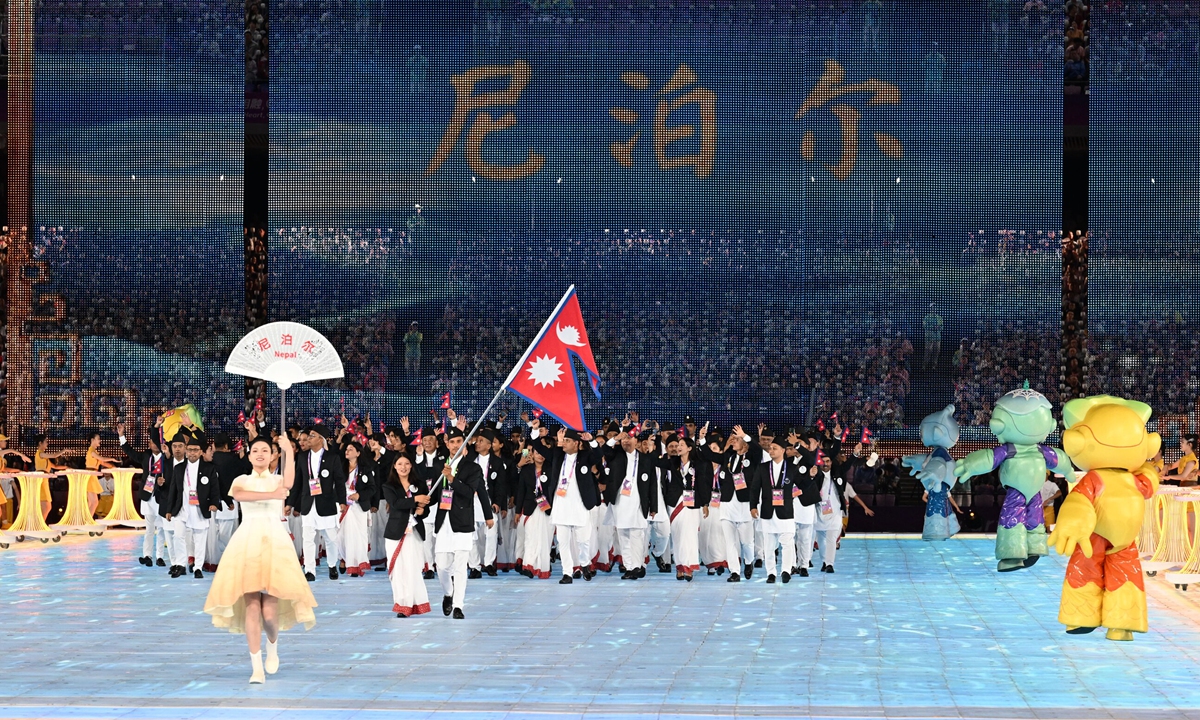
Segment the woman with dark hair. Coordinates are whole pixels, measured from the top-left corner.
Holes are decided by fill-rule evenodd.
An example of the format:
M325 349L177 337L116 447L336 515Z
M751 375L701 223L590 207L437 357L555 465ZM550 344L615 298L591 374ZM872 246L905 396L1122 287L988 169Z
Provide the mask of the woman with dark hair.
M88 447L85 458L85 466L87 470L98 471L104 468L114 467L118 464L117 460L101 456L99 452L101 432L91 432L88 437ZM89 513L94 516L97 507L99 503L99 495L103 493L103 488L97 476L91 476L88 480L88 485L87 489L88 497Z
M1169 474L1162 476L1163 484L1186 486L1196 485L1198 465L1195 449L1196 435L1180 435L1180 448L1181 456L1179 460L1166 468Z
M387 556L387 568L393 596L393 610L399 618L428 613L430 606L422 572L425 563L422 543L426 533L423 522L430 500L425 484L413 470L413 462L405 455L400 455L396 460L382 489L384 498L390 508L384 533Z
M686 436L671 443L676 453L664 494L669 511L672 546L678 580L692 581L694 571L699 568L699 533L701 510L696 503L697 468L693 462L694 441Z
M346 494L347 502L339 517L338 540L345 563L345 572L352 577L360 577L369 570L369 543L371 508L375 501L376 483L370 465L361 461L364 448L358 441L351 441L346 444L344 454L347 463L346 478Z
M207 597L204 610L211 615L214 626L246 635L253 669L250 683L264 683L264 672L274 674L279 668L278 633L300 622L309 630L316 624L313 610L317 605L305 578L282 520L284 503L294 482L293 447L285 435L277 440L282 451L283 475L271 474L272 444L261 436L251 442L248 454L253 473L235 478L229 493L241 506L242 522L228 544ZM264 665L261 649L261 635L265 629L267 639L267 657Z
M50 461L60 459L67 451L62 449L56 453L49 453L49 437L45 434L39 434L34 438L36 447L34 459L34 467L36 472L43 473L53 473L59 470L65 469L65 466ZM52 500L50 492L48 479L44 479L40 484L40 502L44 520L48 518L52 505Z
M523 536L521 545L520 572L530 578L549 579L551 568L551 546L554 529L550 521L551 500L554 489L547 473L545 450L541 444L535 442L527 446L519 463L519 472L513 520L523 525Z

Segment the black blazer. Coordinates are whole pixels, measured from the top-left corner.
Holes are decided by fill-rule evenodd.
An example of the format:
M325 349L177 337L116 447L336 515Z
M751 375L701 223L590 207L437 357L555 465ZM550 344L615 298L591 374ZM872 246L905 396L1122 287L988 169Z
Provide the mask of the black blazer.
M539 483L536 473L536 466L532 463L520 468L517 482L514 503L514 512L520 515L532 516L538 507L537 497L539 493L549 501L554 491L554 485L545 473L547 467L544 463L542 473L543 481Z
M600 456L586 443L581 445L575 464L574 473L585 509L590 510L596 506L599 500L596 474L592 465ZM556 488L566 454L560 447L550 447L545 451L549 454L544 465L552 487ZM555 493L551 492L547 498L550 503L554 503Z
M801 505L810 506L819 503L819 486L807 472L801 473L799 458L785 458L782 464L783 478L772 477L773 464L769 461L757 466L758 481L757 485L761 490L758 501L759 516L763 519L778 517L782 519L794 519L794 506L793 502L794 490L798 490ZM782 490L783 504L779 506L773 505L773 490L777 488Z
M136 496L140 502L146 502L153 498L166 497L167 487L166 479L169 475L173 462L169 455L164 452L161 456L161 473L155 480L152 492L145 492L145 484L147 480L153 477L153 453L148 450L143 453L135 450L128 443L120 446L130 463L139 467L143 470L143 474L135 476L133 480Z
M219 508L221 503L220 478L215 465L201 459L197 468L197 496L201 515L205 518L211 518L210 507L215 506ZM166 485L167 490L165 502L160 506L160 514L164 517L168 515L175 516L180 514L186 501L186 470L189 463L185 461L173 467Z
M213 463L217 468L221 483L221 492L222 500L227 508L233 508L233 500L229 493L233 482L236 478L253 472L253 468L248 461L231 452L215 451L213 457Z
M490 503L498 506L502 510L507 511L507 499L510 493L509 486L509 471L508 463L505 459L493 453L488 454L488 477L484 478L485 485ZM464 462L468 461L476 464L479 454L473 449L464 453Z
M412 476L410 480L411 497L405 493L399 480L382 483L382 495L389 507L388 521L384 531L384 538L397 541L404 537L412 513L416 511L419 521L414 526L415 531L423 541L426 535L423 519L428 515L429 506L419 510L413 497L427 493L427 488L419 477ZM436 499L431 497L431 505Z
M434 454L434 460L431 467L426 467L425 462L421 462L421 455L414 453L409 456L414 464L414 473L425 482L426 487L432 488L442 474L442 470L449 458L449 453L445 448L439 447ZM393 456L391 462L395 462L396 456Z
M449 486L453 493L451 508L447 510L440 509L440 499L444 484L439 486L430 503L438 502L438 509L435 522L435 532L439 531L448 515L452 532L475 532L474 497L478 495L486 520L494 519L491 504L486 489L481 468L464 456L459 462L456 476ZM439 467L439 474L444 464Z
M338 511L338 505L346 505L346 480L344 459L335 452L326 448L322 456L319 471L319 484L322 492L314 498L311 494L309 486L311 453L307 451L297 454L295 461L295 479L287 503L290 508L299 509L302 515L309 514L315 501L318 516L334 516Z
M658 493L653 489L658 477L659 458L652 454L637 451L637 461L638 467L636 480L643 517L649 517L649 513L658 511ZM628 469L628 454L618 445L611 447L605 446L604 453L606 465L603 471L605 484L604 499L609 505L617 503Z
M723 453L716 453L705 447L697 447L693 452L698 461L714 462L719 463L718 477L722 502L731 502L736 494L739 502L756 503L760 491L757 485L759 479L758 466L762 464L763 451L758 446L751 446L744 455L738 455L732 448ZM746 487L740 490L736 489L735 475L739 472L743 473Z
M364 462L361 457L358 466L358 476L355 483L354 491L358 493L357 505L363 510L368 512L374 507L378 507L376 494L379 490L380 483L376 475L373 464ZM349 470L346 470L347 483L349 478Z

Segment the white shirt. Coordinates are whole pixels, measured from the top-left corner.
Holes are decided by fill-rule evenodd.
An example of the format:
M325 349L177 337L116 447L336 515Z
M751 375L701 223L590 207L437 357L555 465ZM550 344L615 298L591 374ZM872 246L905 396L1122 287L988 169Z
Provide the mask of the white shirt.
M636 451L632 453L626 453L626 472L617 496L614 506L614 525L619 529L643 529L648 527L647 519L642 515L640 495L637 482L640 476L644 474L648 476L647 469L639 467L640 454ZM628 485L630 489L630 495L624 495L624 489Z
M789 518L785 519L778 516L779 506L773 506L773 518L767 519L760 517L760 526L763 533L785 533L794 532L795 519ZM766 495L767 501L773 503L774 491L781 485L784 462L777 462L771 461L768 467L769 476L767 480L770 486ZM788 503L789 499L785 494L784 501Z
M324 450L323 448L319 450L311 450L309 460L310 477L315 478L319 481L321 461L323 457Z
M487 487L487 483L489 476L489 468L491 456L490 453L486 455L478 455L476 459L476 464L480 467L484 481L485 487ZM478 493L474 497L474 519L477 524L486 522L486 518L483 511L481 502Z
M198 495L200 483L206 484L213 480L206 476L202 478L199 474L199 461L193 463L188 461L185 468L185 490L181 515L185 518L185 524L190 528L199 529L208 528L208 521L202 516L200 505L192 505L190 499L194 495Z
M551 522L556 525L583 527L588 525L590 518L588 512L583 503L579 489L576 474L578 454L568 454L564 456L559 476L553 490L555 494L551 515ZM562 496L558 495L559 488L563 485L565 479L566 495Z
M729 501L722 501L722 519L732 522L749 522L753 519L750 514L750 504L739 500L736 490L732 497ZM747 468L745 464L749 460L744 456L735 456L734 468L731 475L730 470L723 466L718 472L729 474L728 481L732 484L734 475L740 473L744 475Z

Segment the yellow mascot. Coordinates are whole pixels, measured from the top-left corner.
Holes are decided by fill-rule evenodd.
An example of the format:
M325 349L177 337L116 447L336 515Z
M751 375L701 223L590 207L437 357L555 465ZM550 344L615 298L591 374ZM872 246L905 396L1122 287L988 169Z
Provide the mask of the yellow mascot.
M1088 634L1100 626L1106 627L1108 640L1133 640L1132 633L1148 631L1148 618L1142 570L1135 544L1143 520L1145 503L1156 492L1160 477L1149 460L1158 453L1162 440L1157 433L1148 432L1145 425L1153 412L1147 404L1104 395L1072 400L1063 407L1063 448L1074 464L1086 473L1064 500L1048 544L1062 555L1070 554L1058 617L1070 634Z

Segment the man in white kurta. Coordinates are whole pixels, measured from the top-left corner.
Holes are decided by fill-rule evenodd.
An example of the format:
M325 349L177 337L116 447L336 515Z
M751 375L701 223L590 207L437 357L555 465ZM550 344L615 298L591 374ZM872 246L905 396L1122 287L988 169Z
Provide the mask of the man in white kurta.
M626 571L622 579L637 579L644 576L644 563L647 551L649 521L642 511L642 503L638 485L639 476L644 482L654 476L655 468L648 468L640 464L640 453L635 450L626 454L626 471L613 508L613 519L617 534L620 554Z
M789 579L791 569L795 564L795 519L780 517L781 512L773 512L770 518L763 517L764 511L760 508L759 521L764 541L763 552L764 568L768 576L768 582L774 582L777 572L776 549L781 548L780 566L784 569L784 583ZM784 439L773 440L769 450L770 460L765 466L764 487L761 495L763 504L772 503L782 504L792 502L790 486L786 482L786 460ZM778 502L777 498L782 498L782 503Z
M565 453L559 470L551 514L551 522L555 527L558 539L559 555L562 563L563 577L559 584L571 584L574 568L586 564L585 558L590 558L587 531L591 516L583 502L575 470L580 460L578 452L578 440L565 439L564 446Z

